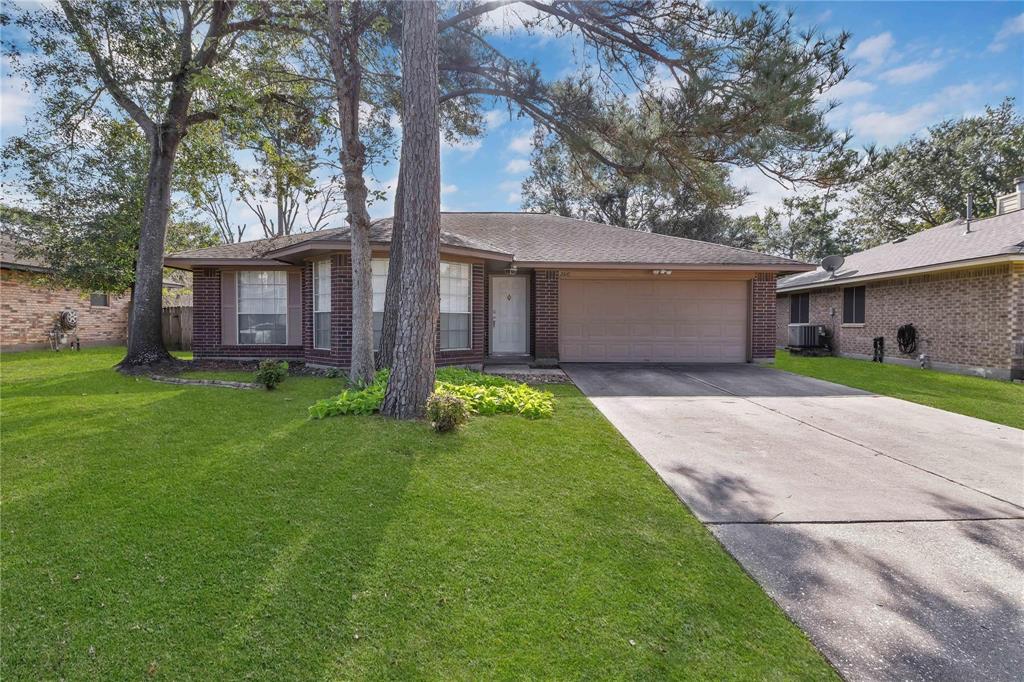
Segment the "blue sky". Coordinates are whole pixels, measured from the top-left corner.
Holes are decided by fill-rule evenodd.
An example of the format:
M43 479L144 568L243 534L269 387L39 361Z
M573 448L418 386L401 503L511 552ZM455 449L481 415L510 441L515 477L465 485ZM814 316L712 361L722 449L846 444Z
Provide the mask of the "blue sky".
M798 25L815 25L830 33L851 32L848 56L854 68L850 76L830 95L843 103L830 115L833 126L852 130L856 149L875 143L889 146L941 120L981 112L986 104L998 104L1005 96L1016 96L1019 107L1024 97L1024 2L806 2L779 4L794 9ZM442 162L443 180L447 190L441 200L447 210L518 210L520 181L528 174L531 126L527 120L510 121L495 110L493 126L484 138L461 149L445 149ZM788 192L756 171L738 170L733 179L755 192L737 214L753 213L780 202ZM545 74L554 74L572 64L571 47L563 42L521 37L524 51L534 55ZM747 12L754 4L729 2L725 6ZM379 207L376 212L387 213L387 207Z
M804 2L777 4L794 9L798 26L814 25L832 34L845 30L852 34L847 55L854 67L852 74L828 96L843 101L829 118L835 127L851 129L857 149L873 143L889 145L904 139L945 118L974 114L1010 95L1024 101L1024 2ZM511 116L496 102L487 114L488 129L484 137L442 147L442 209L455 211L518 210L520 181L528 174L532 127L528 120ZM555 76L576 67L571 42L542 35L527 36L515 31L511 13L525 11L515 8L493 13L488 20L506 33L501 41L514 52L535 59L545 76ZM4 62L0 107L0 138L21 132L25 115L32 110L33 95L10 77ZM779 203L788 191L752 170L734 171L734 181L754 192L737 214L750 214ZM393 165L375 170L371 185L383 189L393 188L395 169ZM236 219L255 227L257 221L235 202ZM374 217L390 215L390 200L371 206ZM739 11L748 11L754 4L731 2L724 5ZM251 226L247 238L260 236Z

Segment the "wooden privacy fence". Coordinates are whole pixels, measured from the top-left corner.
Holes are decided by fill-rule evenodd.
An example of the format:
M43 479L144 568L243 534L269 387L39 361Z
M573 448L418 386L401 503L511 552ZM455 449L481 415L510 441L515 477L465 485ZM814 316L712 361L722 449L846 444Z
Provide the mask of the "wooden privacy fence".
M162 335L165 346L172 350L191 350L193 327L193 308L189 306L168 306L162 308Z

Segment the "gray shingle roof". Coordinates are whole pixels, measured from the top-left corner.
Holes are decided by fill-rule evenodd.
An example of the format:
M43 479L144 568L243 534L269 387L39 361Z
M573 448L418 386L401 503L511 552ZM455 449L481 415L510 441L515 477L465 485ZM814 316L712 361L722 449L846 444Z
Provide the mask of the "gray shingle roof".
M4 233L0 235L0 262L4 267L45 272L51 269L44 259L33 253L29 243L12 235Z
M820 268L814 271L792 275L778 281L778 291L792 290L829 283L842 284L845 279L875 277L906 270L1000 256L1024 255L1024 209L986 219L971 221L971 233L965 233L965 222L959 219L916 233L901 241L888 243L848 256L834 278Z
M791 266L799 270L806 266L797 261L707 242L637 231L608 225L547 214L525 213L483 213L443 213L441 242L444 246L465 248L513 256L517 263L694 265L710 265ZM348 240L348 227L236 244L224 245L172 254L173 259L246 259L272 257L274 251L301 243L328 240ZM371 228L371 241L381 243L390 242L390 219L375 221Z

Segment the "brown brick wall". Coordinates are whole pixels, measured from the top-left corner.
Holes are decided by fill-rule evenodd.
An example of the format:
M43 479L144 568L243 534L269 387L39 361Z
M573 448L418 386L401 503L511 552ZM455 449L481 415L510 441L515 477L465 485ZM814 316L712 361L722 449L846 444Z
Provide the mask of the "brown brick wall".
M91 306L88 293L54 286L44 274L6 269L0 270L0 347L5 351L49 347L48 333L51 329L55 315L67 308L75 310L78 314L78 336L82 345L123 345L126 340L127 321L130 296L109 296L109 307Z
M754 360L774 358L775 346L776 302L776 285L777 275L773 272L762 272L756 274L752 282L751 305L751 356Z
M1010 275L1009 313L1011 320L1011 329L1010 336L1011 344L1024 344L1024 263L1013 263ZM1024 358L1018 354L1011 360L1011 368L1013 372L1013 378L1024 380Z
M887 357L913 360L922 352L927 354L931 362L973 368L1009 369L1012 339L1020 336L1022 330L1013 328L1014 311L1022 308L1022 278L1013 274L1010 263L992 266L865 282L865 324L856 326L842 325L843 293L839 287L824 291L812 291L810 297L810 323L826 325L833 333L836 351L842 354L871 356L873 337L884 336ZM919 341L917 352L912 356L899 354L896 338L897 328L906 323L913 323L917 329ZM782 346L787 342L786 327L789 322L789 296L779 296L777 319L777 342Z
M534 270L533 282L532 311L534 342L534 352L536 360L557 360L559 356L558 336L559 328L559 274L557 270Z

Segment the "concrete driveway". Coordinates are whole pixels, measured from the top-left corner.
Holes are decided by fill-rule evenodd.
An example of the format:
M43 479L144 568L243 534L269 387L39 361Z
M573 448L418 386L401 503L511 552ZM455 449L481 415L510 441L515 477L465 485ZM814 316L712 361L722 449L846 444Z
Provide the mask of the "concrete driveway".
M562 368L674 491L813 640L848 680L953 679L1020 680L1024 665L1024 431L754 365L569 365Z

